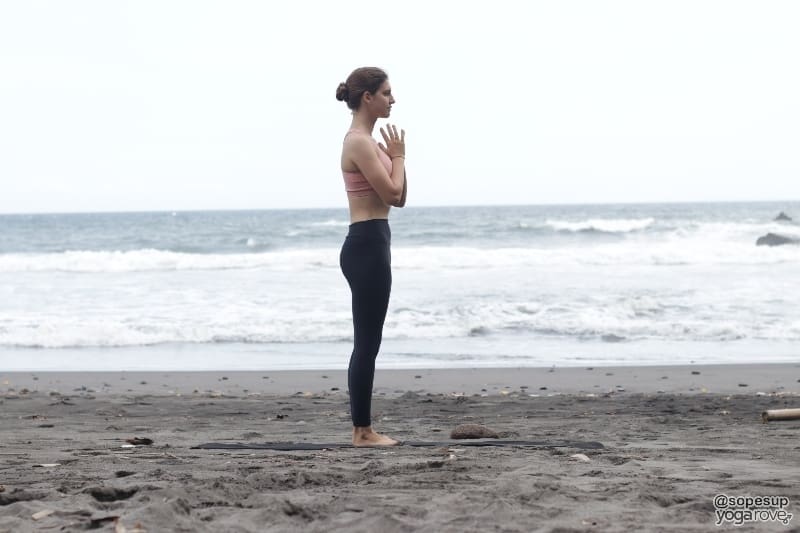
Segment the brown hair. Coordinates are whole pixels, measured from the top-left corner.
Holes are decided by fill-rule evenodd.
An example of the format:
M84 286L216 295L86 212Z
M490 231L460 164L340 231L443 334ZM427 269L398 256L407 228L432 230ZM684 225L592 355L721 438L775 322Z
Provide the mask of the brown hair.
M336 93L337 100L346 102L347 106L352 110L356 110L360 107L362 95L366 92L373 94L377 92L381 86L388 78L386 72L379 68L375 67L362 67L356 69L350 74L345 82L339 84Z

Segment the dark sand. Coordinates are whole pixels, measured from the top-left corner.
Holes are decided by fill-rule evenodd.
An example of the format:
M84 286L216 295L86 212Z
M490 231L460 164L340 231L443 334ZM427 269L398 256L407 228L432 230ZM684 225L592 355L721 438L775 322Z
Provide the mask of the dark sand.
M764 409L800 407L800 364L796 365L745 365L437 370L377 370L372 418L376 429L402 440L447 440L451 429L461 423L483 423L505 439L546 441L587 440L603 442L605 449L478 447L338 449L317 451L199 450L191 447L209 441L242 442L289 441L349 443L351 429L344 371L160 373L0 373L0 532L49 531L362 531L366 532L559 531L800 531L800 420L762 423L759 416ZM732 496L782 496L789 499L785 511L794 515L787 525L777 522L715 525L714 495L722 493ZM150 437L154 444L122 448L131 437ZM53 511L35 521L34 513ZM571 456L582 452L589 461Z

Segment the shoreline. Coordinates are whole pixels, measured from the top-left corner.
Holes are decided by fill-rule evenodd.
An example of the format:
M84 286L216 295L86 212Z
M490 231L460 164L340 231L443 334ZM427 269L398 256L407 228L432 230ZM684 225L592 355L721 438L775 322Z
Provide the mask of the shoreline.
M475 395L496 395L514 393L543 396L558 394L600 394L612 392L688 394L716 393L721 394L800 393L800 363L771 363L767 364L742 364L564 367L516 367L432 369L376 369L373 394L390 397L409 391L440 394ZM347 370L284 370L236 371L194 371L0 372L0 394L26 389L30 391L68 393L89 391L94 394L190 394L196 392L215 392L231 396L254 394L267 395L347 393Z

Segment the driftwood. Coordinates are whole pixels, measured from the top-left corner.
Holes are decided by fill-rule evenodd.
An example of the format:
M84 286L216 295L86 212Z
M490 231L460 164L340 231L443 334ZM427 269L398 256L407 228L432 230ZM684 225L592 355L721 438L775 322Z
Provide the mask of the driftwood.
M791 420L800 419L800 408L791 408L787 409L783 409L767 410L762 413L762 422L764 423L775 420Z

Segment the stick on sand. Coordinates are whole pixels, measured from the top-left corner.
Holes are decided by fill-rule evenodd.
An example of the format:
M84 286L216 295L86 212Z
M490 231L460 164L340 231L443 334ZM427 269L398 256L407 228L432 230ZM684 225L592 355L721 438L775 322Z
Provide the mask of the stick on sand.
M762 413L762 422L765 423L772 420L789 420L800 419L800 408L791 408L787 409L783 409L767 410Z

